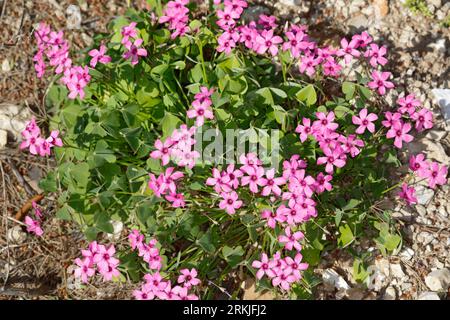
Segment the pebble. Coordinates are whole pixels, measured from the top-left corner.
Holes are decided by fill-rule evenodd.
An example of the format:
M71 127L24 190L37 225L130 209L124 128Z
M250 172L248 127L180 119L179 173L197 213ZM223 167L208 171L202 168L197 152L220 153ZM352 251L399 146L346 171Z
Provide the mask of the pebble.
M429 289L433 291L445 291L449 288L450 284L450 270L446 268L447 269L442 269L433 271L426 276L425 278L425 282Z
M439 296L434 292L423 292L418 296L417 300L440 300Z
M426 205L430 202L434 195L434 191L431 189L420 185L416 187L416 195L418 202L418 204L425 205Z
M335 288L339 290L346 290L350 288L350 287L343 277L338 274L335 270L331 269L326 269L322 275L322 279L325 285Z
M409 261L410 260L413 258L414 254L415 253L413 249L406 247L400 252L399 256L404 259Z
M17 225L7 230L9 231L7 233L8 240L12 243L16 244L20 244L24 243L27 237L27 234L23 231L22 230L21 226Z
M390 265L392 276L394 277L402 279L405 275L400 264L392 264Z
M7 131L0 129L0 149L1 149L6 146L8 141L7 138Z
M82 19L81 14L80 7L76 5L69 5L66 10L66 16L67 14L66 23L66 27L69 29L73 29L77 30L81 29L81 23Z
M383 300L395 300L396 298L396 291L394 287L390 286L386 289L386 290L383 296Z

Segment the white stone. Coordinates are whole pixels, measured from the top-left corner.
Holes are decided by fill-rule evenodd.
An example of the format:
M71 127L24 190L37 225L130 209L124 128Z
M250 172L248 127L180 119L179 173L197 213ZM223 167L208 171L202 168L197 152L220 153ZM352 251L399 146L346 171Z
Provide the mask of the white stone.
M350 287L342 276L339 275L335 270L331 269L326 269L322 275L322 279L325 285L330 286L328 287L333 287L339 290L346 290L350 288Z
M441 270L436 270L428 274L425 278L425 282L429 289L433 291L445 291L449 288L450 284L450 270L448 269L439 269Z
M0 149L1 149L6 146L7 142L7 131L0 129Z
M81 12L79 6L75 5L69 5L66 11L67 18L66 19L66 25L68 29L77 29L77 30L81 28L81 20L82 22Z
M411 260L415 253L413 249L406 247L400 252L399 256L405 260Z
M425 187L421 185L418 185L416 188L416 196L419 204L423 205L427 205L430 202L434 195L434 191L432 189Z
M10 64L8 59L4 59L2 63L1 68L2 72L7 73L11 71L12 69L11 65Z
M120 221L118 221L112 220L111 223L113 227L113 233L111 234L107 234L107 236L109 239L116 240L116 241L120 239L122 230L123 230L123 223Z
M0 130L4 130L10 132L14 136L16 140L21 140L21 133L24 129L26 125L26 122L30 120L31 114L28 108L24 108L19 106L5 103L6 104L0 104Z
M393 276L394 277L399 278L403 278L405 275L400 264L393 264L389 267L391 267L391 272Z
M396 298L396 289L391 286L389 286L386 290L383 296L383 300L395 300Z
M23 233L21 226L17 225L8 230L7 235L8 239L11 243L18 244L23 244L26 239L27 235L24 231Z
M418 296L417 300L440 300L439 296L434 292L423 292Z
M433 89L432 92L435 97L437 102L441 109L443 116L446 121L450 121L450 89Z

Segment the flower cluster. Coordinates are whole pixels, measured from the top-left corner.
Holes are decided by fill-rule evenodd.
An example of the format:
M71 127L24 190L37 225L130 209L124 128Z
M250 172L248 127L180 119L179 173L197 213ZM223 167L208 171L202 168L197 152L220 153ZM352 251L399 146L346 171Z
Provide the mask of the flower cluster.
M171 40L184 35L191 30L190 29L187 24L189 18L188 16L189 10L186 6L189 2L189 0L177 0L173 1L169 1L166 6L162 16L159 19L159 23L169 23L168 29L172 31Z
M270 260L266 253L262 253L260 261L256 260L252 262L252 267L259 270L256 273L257 279L261 279L264 275L271 279L273 287L279 287L283 290L288 291L293 283L299 282L302 278L301 271L308 269L308 264L302 262L302 257L301 253L296 253L294 257L287 256L281 259L281 252L276 252ZM295 234L290 234L289 237L294 237Z
M120 276L120 273L117 268L120 261L116 258L114 256L116 252L115 247L111 244L108 248L104 245L98 244L95 240L89 244L88 249L81 250L83 259L77 258L74 261L77 267L74 271L74 275L76 278L80 278L83 283L87 283L90 278L95 275L97 270L102 276L104 281L111 281L113 277L115 278Z
M212 102L211 98L210 98L214 91L214 88L209 89L206 87L201 87L200 92L195 95L195 98L192 104L193 109L188 110L187 113L188 118L196 118L195 126L199 127L203 126L205 119L214 119L214 115L211 109Z
M397 111L393 113L389 111L384 113L385 118L382 122L383 127L388 128L388 131L386 137L390 139L394 139L394 146L401 149L403 145L403 141L408 143L412 141L413 137L410 133L412 126L412 122L414 122L416 130L420 132L426 129L431 129L433 126L433 115L431 111L426 108L422 108L420 102L415 98L414 94L409 94L409 95L398 98L397 103L399 107Z
M426 160L424 154L421 153L416 155L411 155L409 159L409 169L416 175L420 178L425 179L428 183L428 187L435 189L437 185L443 185L447 183L448 167L444 165L439 165L439 163L432 161ZM417 199L415 195L415 189L413 186L409 186L406 182L402 184L402 188L399 194L400 198L405 200L408 205L417 203Z
M27 232L32 233L33 233L37 236L41 236L43 235L43 231L41 227L40 221L42 218L42 214L36 203L33 200L32 205L34 211L34 215L35 215L37 219L35 220L31 218L28 214L25 218L25 223L27 226Z
M147 57L147 51L145 48L141 48L143 41L141 38L138 38L138 31L136 28L136 22L131 22L129 26L124 26L121 31L122 37L121 43L125 46L126 50L122 56L125 59L130 60L132 65L136 65L139 61L139 57ZM134 39L133 43L130 39Z
M41 129L37 126L34 116L26 125L25 129L21 133L23 140L18 148L23 149L28 149L31 154L40 156L42 157L51 155L51 148L55 147L60 147L63 145L62 141L59 137L59 131L55 130L51 132L49 137L45 139L41 135Z
M38 45L38 51L33 59L35 62L35 69L39 78L43 76L46 69L46 65L44 59L44 54L49 61L50 66L54 67L55 74L64 74L60 81L66 85L69 91L69 99L75 99L78 95L82 100L85 96L84 89L90 81L90 77L88 67L74 66L72 65L72 61L69 56L69 43L64 39L64 35L63 31L52 31L48 25L44 23L40 23L34 34Z
M160 272L162 265L161 263L162 259L160 255L159 250L156 246L158 242L154 239L150 240L148 244L144 243L144 236L137 230L132 230L129 236L130 244L133 250L137 249L139 254L149 265L149 270L155 270L151 273L147 273L144 277L145 283L141 285L140 290L133 290L133 296L138 300L152 300L156 298L163 300L198 300L198 297L194 294L188 292L201 283L197 276L197 269L182 269L177 280L178 285L173 286L170 280L164 280L164 279Z

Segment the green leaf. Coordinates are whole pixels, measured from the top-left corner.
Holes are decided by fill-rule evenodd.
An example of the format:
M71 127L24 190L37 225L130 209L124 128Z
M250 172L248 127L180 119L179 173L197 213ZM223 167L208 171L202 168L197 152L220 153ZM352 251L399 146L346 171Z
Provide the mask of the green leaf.
M262 88L256 91L255 94L256 94L262 98L262 102L265 104L269 105L273 105L274 103L273 97L269 88L265 87L266 88Z
M163 138L170 136L177 127L180 123L181 125L181 120L177 117L171 113L167 112L166 112L164 117L162 120L161 124L162 126Z
M39 187L43 190L47 192L56 192L57 190L57 183L56 179L55 172L50 171L45 178L39 181Z
M242 261L241 257L244 255L244 251L241 245L234 248L229 247L225 245L222 249L222 254L224 258L232 268L233 268L240 264Z
M271 87L270 89L274 94L283 99L287 98L287 96L286 92L281 89L277 88L275 88Z
M310 84L300 90L296 95L296 97L299 101L306 102L307 105L310 106L316 103L317 99L317 95L314 86Z
M203 248L206 252L210 253L214 253L216 250L216 248L213 242L212 232L208 231L201 237L197 240L197 242L201 248Z
M344 82L342 85L342 92L344 93L347 100L351 100L353 98L355 91L355 84L351 82Z
M342 209L343 211L347 211L352 209L359 205L361 202L361 200L354 199L350 199L347 203Z
M338 244L343 248L347 246L351 243L353 242L354 238L353 232L348 224L339 227L340 235L338 239Z

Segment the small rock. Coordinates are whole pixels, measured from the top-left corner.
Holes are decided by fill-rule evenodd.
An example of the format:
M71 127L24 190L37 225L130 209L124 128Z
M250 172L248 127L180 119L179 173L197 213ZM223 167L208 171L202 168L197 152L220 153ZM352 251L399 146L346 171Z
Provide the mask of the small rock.
M8 59L4 59L2 63L1 68L2 72L7 73L11 71L12 69L11 65L10 64Z
M427 212L424 206L420 205L416 205L415 207L417 211L420 216L425 217Z
M435 50L440 52L445 53L447 48L446 47L446 40L447 39L443 39L445 38L437 40L437 41L430 44L427 46Z
M351 18L347 21L347 23L349 26L354 28L358 30L361 29L367 29L369 24L369 20L368 19L365 15L359 14Z
M450 89L433 89L432 92L436 99L441 109L442 114L444 118L446 121L450 121Z
M400 264L393 264L389 267L391 267L391 272L393 277L399 278L403 278L405 275Z
M400 252L399 256L404 259L407 260L411 260L415 253L413 249L406 247Z
M389 13L389 5L388 0L373 0L373 5L375 9L377 16L384 17Z
M0 149L1 149L6 146L8 141L7 140L7 131L0 129Z
M26 239L27 235L24 231L23 233L21 226L17 225L12 228L9 229L7 233L8 240L12 243L17 244L23 244Z
M68 29L74 29L78 30L81 29L81 20L82 22L81 12L79 6L75 5L69 5L66 11L67 18L66 21L66 25Z
M425 282L429 289L433 291L447 291L450 285L450 270L448 269L439 269L441 270L436 270L428 274L425 278Z
M439 296L434 292L423 292L418 296L417 300L440 300Z
M331 269L326 269L322 275L322 279L325 285L331 287L335 288L339 290L346 290L350 288L350 287L344 279L343 277L338 274L335 270Z
M4 130L11 133L17 141L21 140L21 132L25 128L26 122L31 119L31 115L28 108L25 108L15 105L5 103L0 105L0 130Z
M389 286L386 290L383 296L383 300L395 300L396 298L396 290L391 286Z
M107 237L112 240L114 240L116 241L120 239L122 230L123 230L123 223L120 221L118 221L112 220L111 223L113 227L113 233L111 234L107 234Z
M434 191L432 189L425 187L421 185L419 185L415 188L416 190L416 196L419 204L423 205L427 205L430 202L434 195Z

